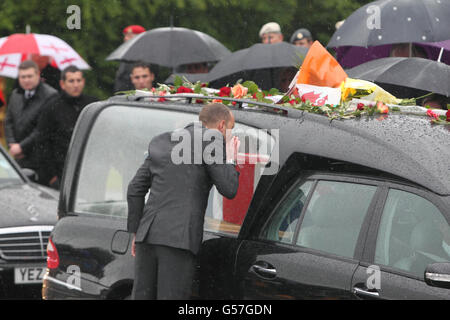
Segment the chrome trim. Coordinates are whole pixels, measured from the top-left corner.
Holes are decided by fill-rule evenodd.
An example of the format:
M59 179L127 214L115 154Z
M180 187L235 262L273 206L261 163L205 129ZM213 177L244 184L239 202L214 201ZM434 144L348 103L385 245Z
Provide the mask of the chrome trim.
M379 297L379 293L378 292L374 292L368 291L358 288L354 287L353 289L353 293L356 294L368 296L375 297Z
M12 227L4 228L0 228L0 235L12 235L5 238L0 238L0 258L4 260L11 261L38 260L46 258L46 243L54 226L42 225L38 225L34 226ZM21 256L12 256L7 253L21 254L21 252L25 253ZM15 250L15 248L19 249L22 247L31 247L30 249L20 250ZM11 248L11 250L5 249L2 250L3 245ZM26 254L29 254L38 253L33 256L27 256ZM31 235L21 235L25 233L34 233ZM7 242L10 241L14 243L7 243L1 244L1 242ZM35 247L41 248L39 250ZM19 235L16 237L13 235Z
M426 278L432 281L445 282L450 282L450 275L444 274L433 273L427 272L425 275Z
M56 284L67 287L69 289L77 290L81 292L82 292L82 290L81 288L64 282L50 276L46 273L43 278L44 281L47 280Z

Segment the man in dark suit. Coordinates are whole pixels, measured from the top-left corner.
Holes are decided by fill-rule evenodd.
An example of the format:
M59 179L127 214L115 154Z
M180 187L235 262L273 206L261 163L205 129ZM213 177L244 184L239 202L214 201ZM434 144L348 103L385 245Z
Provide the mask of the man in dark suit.
M13 90L8 103L7 108L5 122L5 134L10 153L17 161L22 168L29 168L38 171L41 166L39 159L36 155L37 151L37 144L38 136L37 125L45 104L57 95L57 91L48 85L40 81L39 69L35 62L28 60L20 63L18 77L19 87Z
M128 187L128 231L134 234L132 253L135 257L135 277L132 295L134 299L186 299L190 297L193 277L196 264L195 259L202 243L204 218L210 190L214 184L220 193L230 199L235 197L238 187L239 174L234 165L240 141L229 133L234 126L234 116L226 106L216 103L205 106L200 113L198 122L188 125L185 129L164 133L152 139L149 145L148 156L144 163L138 170ZM147 202L144 207L145 196L151 186L151 191Z

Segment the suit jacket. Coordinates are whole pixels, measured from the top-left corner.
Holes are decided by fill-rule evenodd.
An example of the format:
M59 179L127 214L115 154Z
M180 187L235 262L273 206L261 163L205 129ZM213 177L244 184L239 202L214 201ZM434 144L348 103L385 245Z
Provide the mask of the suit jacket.
M34 96L29 99L25 99L24 94L24 90L20 87L13 90L8 103L5 121L5 134L7 143L19 143L23 151L25 158L17 161L22 167L39 168L39 161L36 156L36 145L38 137L37 124L44 106L47 103L57 95L57 90L44 83L40 83L37 87Z
M176 145L180 145L180 141L171 141L171 132L167 132L153 138L149 145L148 156L144 163L138 170L135 176L129 184L127 197L128 205L128 231L136 234L136 242L144 242L189 250L197 254L202 244L204 217L210 190L214 184L220 193L230 199L234 198L238 190L239 174L234 165L226 164L225 143L220 133L220 144L223 149L223 162L208 164L202 156L198 164L175 164L171 157L172 151ZM191 146L194 146L194 129L203 134L212 132L198 123L189 124L185 129L190 135ZM151 186L151 191L147 202L144 207L144 197ZM202 152L212 142L206 141L201 144ZM191 160L194 161L194 147L190 149Z

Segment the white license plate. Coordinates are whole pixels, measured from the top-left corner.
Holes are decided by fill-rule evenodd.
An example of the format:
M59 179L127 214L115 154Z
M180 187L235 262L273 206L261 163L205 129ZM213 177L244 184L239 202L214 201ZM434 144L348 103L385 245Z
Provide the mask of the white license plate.
M43 282L43 278L46 271L46 267L23 267L21 268L15 268L15 284L34 284L41 283Z

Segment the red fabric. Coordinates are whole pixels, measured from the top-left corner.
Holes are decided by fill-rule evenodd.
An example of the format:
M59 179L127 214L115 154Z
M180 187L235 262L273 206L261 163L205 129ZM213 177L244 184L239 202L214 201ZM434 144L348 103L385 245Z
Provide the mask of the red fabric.
M14 34L10 36L3 44L0 49L0 55L16 53L20 52L30 54L40 54L39 49L33 34Z
M0 88L0 106L5 105L3 104L7 104L6 103L3 92Z
M123 33L125 34L130 32L134 34L139 34L145 32L146 30L145 28L139 25L132 25L125 28L124 27Z
M244 165L237 166L237 169L240 173L239 180L239 184L238 191L234 199L230 200L224 197L223 200L223 220L230 223L241 225L243 221L251 201L253 195L255 166L254 164L246 164Z

